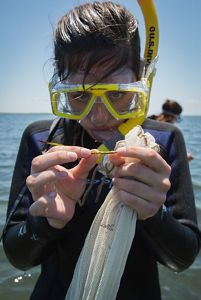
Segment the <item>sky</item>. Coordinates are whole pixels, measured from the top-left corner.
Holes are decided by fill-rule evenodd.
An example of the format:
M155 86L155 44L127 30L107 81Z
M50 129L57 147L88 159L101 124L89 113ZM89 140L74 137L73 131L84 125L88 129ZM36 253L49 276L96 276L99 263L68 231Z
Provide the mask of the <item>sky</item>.
M54 27L59 18L63 15L70 9L86 1L72 0L0 0L1 7L0 14L0 80L1 84L0 91L0 113L51 113L51 108L47 85L52 73L53 53L53 45L52 40ZM153 81L150 104L149 114L158 113L161 111L161 105L167 98L177 100L183 107L183 115L201 115L201 0L155 0L155 4L158 16L159 26L159 49L158 53L159 57L156 74ZM125 0L123 1L116 1L130 10L138 18L141 37L142 49L142 56L143 56L145 41L145 29L143 17L138 5L137 0Z

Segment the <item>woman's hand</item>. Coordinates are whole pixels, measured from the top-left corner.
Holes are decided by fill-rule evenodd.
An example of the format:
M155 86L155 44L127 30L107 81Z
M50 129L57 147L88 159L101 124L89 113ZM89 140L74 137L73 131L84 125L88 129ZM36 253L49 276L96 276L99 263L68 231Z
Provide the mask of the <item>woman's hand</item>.
M131 208L136 211L139 220L144 220L156 214L160 207L162 206L166 199L166 194L170 187L169 177L171 170L170 166L166 162L158 153L151 149L139 147L128 147L126 148L121 148L117 149L118 154L110 156L111 163L116 166L115 176L113 179L113 184L120 190L118 194L119 200L126 204ZM127 163L125 157L129 158Z
M86 179L90 170L96 165L97 155L91 155L91 151L85 148L73 146L57 146L50 149L49 151L42 155L35 157L32 162L31 173L26 182L34 201L29 210L33 216L45 216L51 226L57 228L63 228L72 218L74 214L76 202L80 199L85 189L86 183ZM75 161L81 158L76 167L69 169L64 168L61 164Z

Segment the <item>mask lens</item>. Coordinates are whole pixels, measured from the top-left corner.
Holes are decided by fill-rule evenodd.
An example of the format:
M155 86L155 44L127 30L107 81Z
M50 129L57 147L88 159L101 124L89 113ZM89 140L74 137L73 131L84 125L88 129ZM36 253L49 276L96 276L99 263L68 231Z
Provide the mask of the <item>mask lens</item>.
M60 92L56 94L56 98L55 98L57 109L58 112L70 114L80 116L78 115L82 114L89 102L91 98L91 93L83 91L76 91L74 92Z
M142 94L138 92L124 91L108 91L107 93L106 91L106 96L111 106L115 109L117 113L121 115L125 114L130 113L141 111L142 107Z

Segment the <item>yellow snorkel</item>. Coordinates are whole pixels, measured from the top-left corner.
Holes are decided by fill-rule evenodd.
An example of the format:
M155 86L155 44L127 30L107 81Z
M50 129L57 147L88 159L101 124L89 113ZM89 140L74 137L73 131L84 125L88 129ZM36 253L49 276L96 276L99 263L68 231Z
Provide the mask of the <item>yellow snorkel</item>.
M157 56L158 49L159 33L157 14L155 9L154 0L137 0L142 12L144 19L146 31L146 42L144 54L145 64L145 73L148 72L149 92L147 103L147 107L146 112L142 115L135 118L131 118L129 119L118 127L118 131L124 136L134 127L143 123L145 119L149 104L151 89L154 73L154 68L155 64L153 64L153 70L151 64ZM108 151L108 147L103 144L98 147L98 150L103 151Z
M145 61L147 66L157 57L159 38L159 32L157 15L153 0L138 0L138 3L141 8L143 15L145 23L146 31L146 42L144 54ZM150 89L151 91L152 82L154 73L152 72L149 78L150 85Z
M156 11L153 0L137 0L142 12L144 19L146 31L146 42L144 54L145 64L145 71L147 70L150 65L157 56L158 48L159 33L158 22ZM134 118L130 119L126 122L120 125L118 129L124 135L126 135L130 129L137 125L139 125L143 123L146 117L146 113L144 115L138 118ZM150 71L150 75L148 76L149 86L149 94L147 104L147 108L146 112L147 112L149 104L151 89L154 73L151 69Z

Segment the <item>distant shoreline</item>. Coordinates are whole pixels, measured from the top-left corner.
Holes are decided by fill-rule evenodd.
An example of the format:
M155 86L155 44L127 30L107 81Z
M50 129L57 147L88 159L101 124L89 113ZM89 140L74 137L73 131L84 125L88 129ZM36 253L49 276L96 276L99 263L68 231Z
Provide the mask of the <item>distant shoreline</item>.
M22 114L29 114L30 115L31 114L36 115L37 114L38 115L43 114L54 115L50 112L0 112L0 115L9 115L16 114L14 115L19 114L17 115Z

